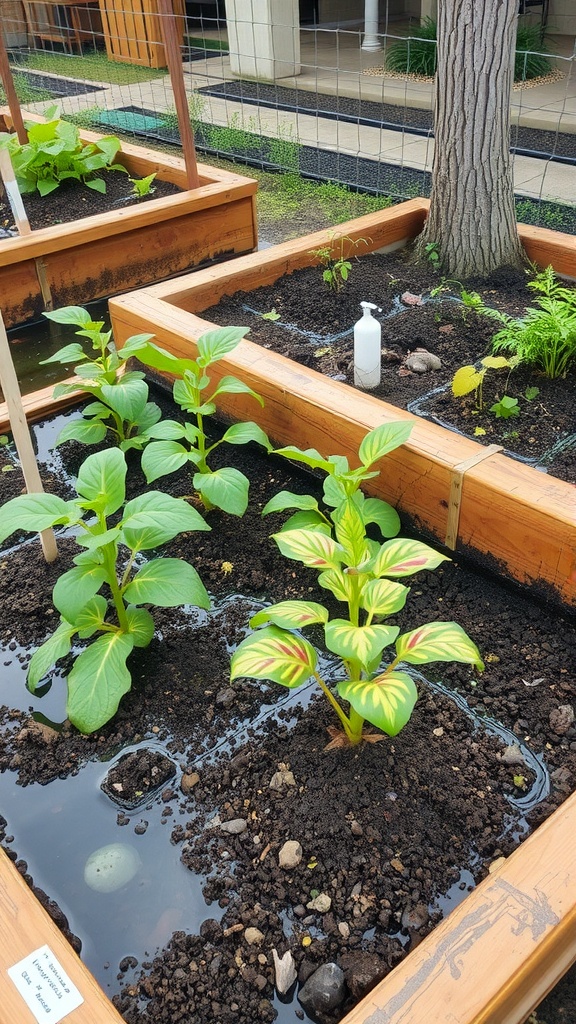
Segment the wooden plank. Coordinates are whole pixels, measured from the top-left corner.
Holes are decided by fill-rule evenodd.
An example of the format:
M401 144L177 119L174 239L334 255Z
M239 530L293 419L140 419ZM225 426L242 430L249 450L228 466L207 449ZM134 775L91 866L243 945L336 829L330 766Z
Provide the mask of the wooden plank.
M46 943L85 1001L65 1016L66 1024L122 1024L122 1019L55 924L39 903L4 851L0 847L0 919L2 923L0 930L0 1024L37 1024L38 1018L29 1009L6 971Z
M383 460L381 476L369 485L373 492L394 504L420 528L431 531L442 543L446 535L451 484L454 468L483 449L477 442L412 415L244 340L230 356L220 361L210 370L214 381L227 374L237 375L264 398L266 406L256 413L247 396L220 396L220 410L234 419L256 419L276 442L316 447L327 454L341 453L352 459L365 433L382 422L409 419L415 424L409 441ZM576 604L576 491L572 485L550 477L498 453L471 470L465 475L460 516L458 548L491 560L499 558L511 578L536 585L549 584L568 604ZM182 282L175 281L111 300L109 305L116 341L122 344L129 335L146 331L154 332L157 342L180 356L195 353L195 340L214 325L159 298L157 293L172 288L181 301L183 292ZM216 268L230 281L231 265ZM186 290L187 303L193 302L193 291ZM204 278L201 288L205 289L205 271L193 275ZM243 287L243 278L237 277L236 288ZM219 286L215 281L214 294L218 294ZM245 256L233 264L248 261Z
M56 413L76 404L85 397L85 393L80 391L56 399L52 397L55 386L51 385L35 392L22 396L22 403L28 423L39 421L48 415ZM0 402L0 432L5 433L10 432L10 420L6 402ZM74 384L77 378L72 377L66 380L66 384Z
M576 794L572 795L532 836L470 894L400 965L345 1017L341 1024L521 1024L576 959L576 862L572 853L576 831Z

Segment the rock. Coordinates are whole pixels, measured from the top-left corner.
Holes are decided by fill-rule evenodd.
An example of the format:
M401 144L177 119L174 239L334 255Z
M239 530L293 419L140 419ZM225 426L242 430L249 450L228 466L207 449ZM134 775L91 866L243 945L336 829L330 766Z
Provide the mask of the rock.
M246 831L247 827L247 823L245 819L238 818L223 822L220 825L220 830L226 833L234 835L239 835Z
M419 350L409 355L405 360L404 366L411 371L417 373L425 373L440 369L441 365L441 361L438 356L425 350Z
M180 786L181 790L184 795L188 795L192 790L200 781L200 775L196 772L190 772L182 775Z
M26 740L30 740L50 746L55 743L58 738L59 732L48 725L38 721L30 720L25 728L22 729L16 738L18 742Z
M359 837L363 835L364 831L362 825L356 820L351 820L350 827L351 833L355 836Z
M393 869L399 873L403 873L405 869L403 864L398 858L394 858L390 860L390 864Z
M573 705L561 705L554 709L550 712L549 721L551 730L557 735L565 735L573 725L575 716Z
M517 744L511 744L506 747L499 756L500 761L505 764L511 766L521 766L525 767L526 763L520 748Z
M296 786L296 782L292 771L287 769L282 769L275 772L272 777L269 784L269 788L277 791L281 791L289 787Z
M347 985L353 997L358 1000L364 997L388 972L388 966L378 955L359 950L359 951L342 953L340 960Z
M278 861L280 867L288 870L297 867L301 862L303 854L302 847L298 841L289 840L284 843L279 852Z
M402 913L401 922L402 928L409 930L417 930L427 924L429 919L429 915L427 907L423 904L418 904L413 907L406 907Z
M225 687L217 693L215 700L216 703L225 707L230 707L235 702L236 696L235 690L231 687Z
M264 939L264 935L258 928L254 927L247 927L244 933L244 937L246 941L249 945L260 945Z
M409 305L420 305L418 306L424 305L422 295L417 295L408 291L406 291L402 294L401 299L402 303Z
M332 902L330 897L326 893L321 893L308 903L306 904L307 908L323 914L328 912L330 910Z
M337 964L331 962L322 965L311 975L302 987L298 995L298 999L307 1012L318 1013L330 1012L338 1008L344 1000L346 988L344 972Z
M347 940L350 935L350 927L347 922L339 922L338 926L338 930L343 939Z
M288 949L281 958L274 947L272 954L275 976L275 986L278 994L282 996L286 994L296 980L297 976L293 955Z

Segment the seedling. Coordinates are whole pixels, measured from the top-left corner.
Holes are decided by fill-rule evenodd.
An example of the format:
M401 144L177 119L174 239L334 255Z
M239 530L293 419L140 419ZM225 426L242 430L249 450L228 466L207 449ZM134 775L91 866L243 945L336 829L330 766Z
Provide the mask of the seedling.
M94 143L82 143L78 126L60 119L58 105L52 105L46 111L47 122L26 122L28 142L21 144L16 133L0 133L0 148L6 149L10 155L19 190L23 194L38 191L41 196L48 195L67 179L76 179L97 192L106 193L106 183L101 173L116 169L126 173L125 166L113 162L121 146L120 140L113 136L107 136Z
M149 343L141 344L140 339L129 339L122 351L123 355L133 354L146 365L176 377L172 396L183 411L193 416L193 422L161 421L147 429L147 438L151 440L142 454L142 468L149 483L170 474L191 463L194 467L193 483L206 510L217 507L231 514L241 516L247 508L249 481L239 470L229 467L212 470L207 463L212 452L224 442L237 445L254 441L270 451L272 447L264 431L254 422L238 422L229 427L220 439L210 441L205 426L205 418L215 412L217 396L226 393L250 395L263 406L262 398L236 377L224 376L213 388L207 369L235 349L247 331L245 327L229 327L211 330L197 340L198 359L178 358Z
M441 263L441 259L439 249L439 244L436 242L430 242L424 245L424 252L427 260L435 269L439 269Z
M339 238L337 250L333 237L331 243L315 250L311 250L309 254L316 259L324 269L321 277L331 291L340 292L347 282L352 267L352 263L346 254L346 249L354 248L367 243L365 238L354 240L346 236Z
M526 388L524 395L525 399L529 402L533 401L540 393L540 389L535 386L531 386Z
M379 499L365 497L359 488L362 481L379 475L371 468L379 459L405 442L411 430L411 423L384 424L365 436L358 453L359 469L351 470L344 456L323 457L317 450L280 449L278 453L327 474L324 484L325 512L312 496L281 492L264 507L263 514L293 508L297 510L273 539L283 555L319 572L318 583L346 606L346 617L330 619L328 607L313 601L286 600L256 613L249 625L262 628L242 641L232 659L231 678L246 677L271 680L293 689L314 678L338 717L340 728L330 729L332 747L384 739L379 733L364 732L365 720L392 737L409 721L418 694L414 682L401 665L456 660L484 668L477 647L457 623L432 622L400 636L398 626L382 625L382 620L403 608L410 589L396 580L442 564L447 558L420 542L396 537L400 524L395 510ZM323 625L326 647L340 659L342 677L336 687L337 697L319 671L316 649L296 631L313 624ZM383 544L367 537L367 526L375 523L384 539ZM382 664L385 649L395 643L395 654L385 668ZM347 713L338 698L350 706Z
M123 372L126 360L142 345L149 342L153 335L145 334L132 337L123 350L117 350L110 331L103 331L104 321L93 321L89 312L82 307L71 306L43 314L49 319L60 324L69 324L78 327L77 336L89 339L95 354L90 359L80 343L71 343L41 363L60 363L66 365L75 362L74 373L81 379L73 384L60 383L56 385L53 394L55 398L81 390L95 399L83 409L82 419L69 421L58 436L57 445L72 439L84 444L94 444L103 441L109 430L121 449L140 448L149 440L145 432L161 418L161 411L157 405L148 401L149 391L142 371Z
M140 179L131 178L129 179L133 187L133 194L139 198L143 198L154 192L153 182L157 176L155 171L154 173Z
M0 510L0 543L18 529L37 532L59 525L78 529L77 543L84 549L74 559L74 567L58 578L52 598L61 620L55 632L34 652L28 669L27 686L33 692L55 663L70 653L74 636L91 642L79 653L73 652L74 663L67 677L67 713L71 722L83 733L92 733L112 718L123 695L131 689L131 677L126 661L134 647L147 647L154 634L154 621L146 606L172 607L188 604L207 609L210 605L208 594L195 568L180 558L154 558L135 571L135 557L175 538L179 533L210 529L200 514L182 498L174 498L158 491L150 491L125 503L126 457L117 447L90 455L79 469L76 500L68 501L51 494L27 494L11 499Z
M261 318L265 320L274 322L280 320L281 316L276 310L277 309L273 308L268 312L260 314Z
M484 378L489 369L511 368L515 365L514 361L503 357L487 356L480 361L480 367L473 365L466 365L457 370L452 381L452 394L456 397L462 397L474 391L475 395L475 406L478 411L483 411L483 399L482 390Z
M494 413L497 419L506 419L519 416L521 411L519 407L518 399L504 395L501 399L490 407L490 412Z

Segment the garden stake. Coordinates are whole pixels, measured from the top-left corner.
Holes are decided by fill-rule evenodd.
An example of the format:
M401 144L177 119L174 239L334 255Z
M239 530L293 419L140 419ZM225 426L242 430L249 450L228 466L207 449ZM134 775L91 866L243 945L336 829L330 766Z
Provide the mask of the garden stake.
M29 222L15 176L10 156L7 150L0 150L0 173L15 221L19 235L27 235L31 233L31 228Z
M8 339L1 313L0 314L0 383L7 405L11 428L20 460L26 486L27 493L43 493L43 487L33 449L16 373L10 351ZM40 533L43 554L47 562L52 562L58 557L58 551L53 529L49 528Z

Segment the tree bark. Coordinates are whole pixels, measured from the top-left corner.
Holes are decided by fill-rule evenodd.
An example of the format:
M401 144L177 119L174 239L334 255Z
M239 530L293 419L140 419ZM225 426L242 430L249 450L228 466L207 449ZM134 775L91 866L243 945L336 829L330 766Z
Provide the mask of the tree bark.
M426 258L426 245L435 244L443 274L463 280L475 276L485 277L503 265L523 266L526 260L518 238L514 202L512 162L510 151L510 103L513 78L518 0L438 0L438 63L435 92L435 136L430 213L417 245L417 257Z

